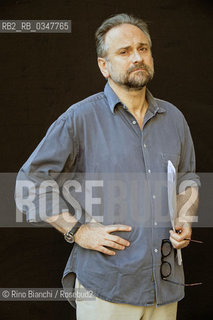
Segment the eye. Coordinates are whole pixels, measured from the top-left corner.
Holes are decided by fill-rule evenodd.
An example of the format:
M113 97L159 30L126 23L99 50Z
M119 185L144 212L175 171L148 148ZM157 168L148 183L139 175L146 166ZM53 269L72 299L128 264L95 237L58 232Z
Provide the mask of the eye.
M119 54L123 55L127 53L127 51L125 50L123 50L119 52L121 53Z
M145 47L141 47L139 50L143 52L145 52L149 50Z

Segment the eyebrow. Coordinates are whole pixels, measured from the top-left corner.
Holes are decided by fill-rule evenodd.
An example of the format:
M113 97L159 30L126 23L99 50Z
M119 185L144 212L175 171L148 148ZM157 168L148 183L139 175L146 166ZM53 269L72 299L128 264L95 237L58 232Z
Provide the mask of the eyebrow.
M127 46L125 47L121 47L116 50L117 52L124 49L128 50L131 46ZM150 44L146 43L143 43L141 42L137 45L142 46L147 46Z

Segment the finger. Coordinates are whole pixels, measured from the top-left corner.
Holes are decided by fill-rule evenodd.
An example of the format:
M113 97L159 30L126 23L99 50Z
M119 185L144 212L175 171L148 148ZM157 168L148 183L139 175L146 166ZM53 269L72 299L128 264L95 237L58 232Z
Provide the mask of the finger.
M109 255L114 256L116 254L115 251L113 251L103 246L100 246L97 251L98 251L107 255Z
M173 247L176 249L182 249L188 246L189 243L185 242L187 241L177 242L173 239L174 240L170 239L171 242Z
M174 230L170 230L170 236L174 239L179 242L184 240L186 238L190 239L191 237L191 233L187 232L178 233L173 231Z
M178 242L180 241L177 241L171 237L170 236L170 240L172 244L175 249L181 249L187 247L189 245L189 241L188 240L182 241Z
M131 231L132 229L132 227L131 226L123 225L107 225L109 226L105 226L105 230L108 232L123 231Z
M103 245L109 247L120 250L124 250L125 248L125 246L123 246L113 241L105 240L104 239Z
M121 245L125 246L129 246L130 244L130 242L118 236L114 235L108 234L106 239L113 241Z
M180 232L180 234L175 232L172 230L170 230L170 237L175 240L179 242L179 241L183 241L184 238L181 234Z
M187 225L183 225L181 226L175 226L175 229L178 234L183 234L187 235L185 234L191 235L192 233L192 228Z

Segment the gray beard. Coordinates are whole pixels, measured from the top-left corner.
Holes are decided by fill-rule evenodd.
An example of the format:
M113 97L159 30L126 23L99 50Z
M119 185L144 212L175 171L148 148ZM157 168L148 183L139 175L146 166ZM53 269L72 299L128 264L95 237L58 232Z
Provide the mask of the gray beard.
M152 77L149 73L146 77L142 77L144 78L140 80L138 79L131 79L127 78L123 81L123 85L128 88L131 89L140 90L145 86L151 81Z
M120 77L116 78L111 76L112 80L121 86L122 86L129 90L140 90L149 83L152 79L154 74L154 70L150 69L150 68L143 64L137 64L139 65L135 66L128 70L128 72L126 76L122 78ZM132 77L131 79L131 72L138 69L139 68L143 68L146 70L138 72L142 73L142 77Z

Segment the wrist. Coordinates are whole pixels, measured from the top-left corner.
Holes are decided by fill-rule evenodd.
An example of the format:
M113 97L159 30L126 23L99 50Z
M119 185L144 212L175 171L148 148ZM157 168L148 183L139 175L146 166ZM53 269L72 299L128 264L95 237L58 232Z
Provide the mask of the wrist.
M69 243L74 243L75 241L75 235L81 226L82 224L78 221L68 232L64 233L64 239Z

